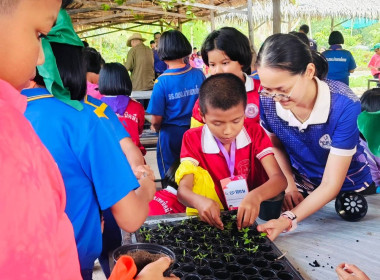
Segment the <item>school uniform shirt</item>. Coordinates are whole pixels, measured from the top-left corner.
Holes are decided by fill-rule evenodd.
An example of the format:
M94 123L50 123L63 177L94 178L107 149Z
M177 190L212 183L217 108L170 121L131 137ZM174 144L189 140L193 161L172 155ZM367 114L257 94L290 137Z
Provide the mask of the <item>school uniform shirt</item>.
M129 133L123 126L120 122L119 119L114 111L105 103L98 99L88 95L87 94L81 102L90 106L93 108L95 114L101 118L103 117L110 122L115 133L118 141L122 140L122 139L127 137L131 137Z
M332 50L330 49L322 53L322 54L326 59L328 63L328 73L327 78L333 80L339 81L349 85L349 81L350 71L356 69L356 64L354 59L351 53L346 50L340 49Z
M260 116L259 111L259 97L258 90L260 86L260 80L254 79L253 77L249 76L244 73L246 79L245 86L247 94L247 105L245 111L245 115L246 117L244 123L259 123ZM197 127L203 125L203 121L200 114L199 99L197 99L192 111L192 127Z
M167 64L163 61L159 59L158 53L156 49L153 50L154 58L154 70L156 74L162 74L167 68Z
M39 279L43 280L58 279L77 280L82 279L80 272L72 225L64 211L66 203L66 194L61 175L54 160L35 132L27 119L23 116L27 103L25 96L23 96L7 82L0 80L0 125L1 129L0 146L0 209L2 219L0 234L0 279Z
M301 176L307 178L314 186L319 186L321 183L328 157L330 153L335 155L344 156L353 156L349 169L342 187L342 191L350 191L358 189L365 185L365 182L371 183L372 181L367 160L362 147L359 145L359 133L357 125L357 119L361 109L360 101L350 88L344 84L334 81L328 80L324 82L315 77L318 88L318 93L314 107L308 120L304 123L300 123L290 110L285 109L271 98L267 97L261 97L261 124L269 135L275 135L283 144L290 159L291 165ZM314 189L309 189L306 191L311 191Z
M368 67L372 66L378 68L376 69L371 69L371 74L374 76L378 74L380 74L380 55L376 54L374 55L373 55L368 65Z
M125 129L129 134L131 138L135 145L139 148L143 155L145 155L146 151L144 147L140 141L140 136L143 132L144 125L145 119L145 114L144 107L140 103L133 99L128 96L121 95L117 96L105 96L101 98L101 101L107 104L116 114L119 120Z
M195 166L199 166L208 171L214 182L217 194L225 209L228 209L220 181L231 176L226 160L219 148L215 139L207 125L190 129L184 134L181 152L181 162L188 160L192 162ZM259 124L245 124L243 128L236 138L236 147L234 176L242 175L246 177L249 191L263 183L264 182L257 182L254 172L255 168L255 159L261 160L268 155L273 154L271 141Z
M55 98L45 89L29 89L22 92L28 99L28 105L25 114L44 144L52 154L62 174L66 189L67 199L66 212L73 225L81 269L92 269L94 262L101 252L102 244L101 224L99 211L104 210L111 207L139 185L122 151L115 133L104 112L106 107L102 105L99 107L87 101L83 103L83 111L78 111Z
M200 70L192 68L189 64L184 67L175 69L168 69L160 76L156 80L148 107L146 111L150 114L164 117L161 124L164 125L189 126L193 107L198 97L200 87L205 78L204 74Z

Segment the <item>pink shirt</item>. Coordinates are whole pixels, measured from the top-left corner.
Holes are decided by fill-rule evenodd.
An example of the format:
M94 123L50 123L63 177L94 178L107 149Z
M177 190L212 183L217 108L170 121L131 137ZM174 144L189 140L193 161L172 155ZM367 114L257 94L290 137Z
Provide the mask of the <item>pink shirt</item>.
M373 66L377 68L380 68L380 55L374 54L376 55L373 55L368 65L368 67ZM373 76L379 73L380 73L380 70L372 69L371 68L371 73Z
M99 91L98 86L99 88L98 84L94 84L90 82L87 81L87 95L89 95L95 98L100 100L103 96Z
M1 215L0 232L0 279L58 279L77 280L81 279L77 254L72 226L64 211L66 202L66 195L61 175L55 162L34 131L31 125L23 115L27 104L26 97L22 95L9 84L0 79L0 125L1 129L0 144L0 211Z

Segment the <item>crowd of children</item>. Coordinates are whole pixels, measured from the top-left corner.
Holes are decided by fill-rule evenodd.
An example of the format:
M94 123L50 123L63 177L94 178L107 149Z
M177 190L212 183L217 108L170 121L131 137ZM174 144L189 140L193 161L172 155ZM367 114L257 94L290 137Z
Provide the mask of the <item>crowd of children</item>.
M111 273L108 261L109 252L121 244L120 228L128 232L136 231L149 215L185 212L199 215L200 219L220 229L224 227L220 217L221 210L237 209L237 229L251 226L258 216L261 203L285 191L284 212L277 218L258 226L258 231L264 231L272 241L282 232L294 230L299 222L317 211L340 193L347 192L370 194L377 192L380 181L380 150L378 131L380 104L380 89L365 91L360 101L346 84L325 79L329 63L300 36L292 34L276 34L267 38L256 55L246 36L234 28L224 27L209 34L203 43L200 53L210 75L207 80L195 62L201 58L196 51L191 66L183 60L193 52L190 43L180 31L172 30L164 32L156 43L158 58L169 66L156 79L147 112L152 115L151 129L159 133L157 148L157 161L164 188L156 193L153 171L145 163L144 156L146 152L139 139L145 120L143 106L131 98L132 83L126 68L118 63L106 63L95 49L85 47L73 29L70 17L64 9L70 1L50 0L0 0L0 24L10 27L0 31L3 46L0 50L0 117L1 195L0 212L5 213L3 223L8 228L0 231L0 247L4 255L0 260L0 279L92 279L93 262L98 258L108 279ZM163 277L162 273L169 265L169 260L163 258L145 268L135 279L179 279L175 276ZM353 273L360 279L367 279L365 274L352 265L342 264L337 267L337 274L343 279Z

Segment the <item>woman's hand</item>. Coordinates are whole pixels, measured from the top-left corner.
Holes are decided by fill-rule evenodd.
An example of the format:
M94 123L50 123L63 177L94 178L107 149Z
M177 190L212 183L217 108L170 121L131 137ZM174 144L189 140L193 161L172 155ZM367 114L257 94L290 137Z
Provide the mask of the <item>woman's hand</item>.
M370 280L370 278L362 271L356 266L352 264L340 263L336 268L336 272L339 278L339 280Z
M304 199L303 195L296 189L297 190L286 191L282 207L283 212L284 211L289 211L291 210L303 201Z
M170 258L166 257L162 257L156 261L145 266L137 276L135 279L138 280L153 280L151 279L159 280L179 280L179 278L172 274L172 275L168 277L164 277L163 275L164 271L168 268L172 260Z
M290 223L288 218L280 216L278 219L273 219L264 224L262 224L257 226L257 230L260 232L266 232L269 239L273 241L281 233L285 230L289 228Z

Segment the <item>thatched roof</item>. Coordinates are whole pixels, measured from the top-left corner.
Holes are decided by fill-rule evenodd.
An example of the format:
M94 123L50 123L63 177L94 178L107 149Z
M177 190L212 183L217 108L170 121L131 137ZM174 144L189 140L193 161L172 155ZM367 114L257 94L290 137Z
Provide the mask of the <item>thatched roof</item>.
M379 0L296 0L294 5L286 0L281 0L281 14L283 19L314 18L324 18L328 17L341 18L355 18L380 19L380 6ZM272 20L272 0L265 0L267 1L253 2L253 21L257 24L266 21ZM242 22L247 20L247 14L242 14L238 15L234 14L225 14L215 19L218 21L223 22L227 20L240 21Z
M127 0L124 4L120 5L115 4L113 0L76 0L67 8L71 16L77 31L82 31L91 30L103 27L108 27L122 23L134 23L138 25L148 24L160 26L164 25L176 25L180 22L185 22L195 19L209 21L213 13L216 21L225 22L229 20L234 21L247 22L247 0ZM321 18L325 17L346 18L358 17L372 19L380 19L380 6L377 0L285 0L281 0L281 12L283 20L303 18ZM256 26L264 22L272 20L272 0L253 0L253 6L252 13L253 21Z
M98 27L123 23L134 22L132 23L141 22L145 24L168 24L179 21L184 22L194 19L205 20L210 20L211 11L218 13L236 13L242 15L246 13L238 10L234 11L233 7L243 4L245 0L214 0L212 5L210 0L145 0L128 0L122 5L115 4L113 0L75 0L67 9L73 21L74 27L79 28Z

